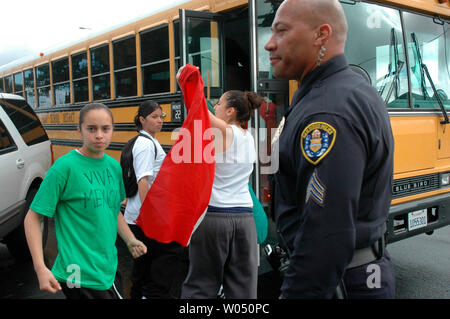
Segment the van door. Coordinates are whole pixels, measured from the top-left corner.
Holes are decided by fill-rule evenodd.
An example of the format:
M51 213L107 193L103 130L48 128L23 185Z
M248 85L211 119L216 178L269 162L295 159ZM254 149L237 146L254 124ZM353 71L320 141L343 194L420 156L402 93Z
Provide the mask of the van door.
M12 138L12 133L16 136L20 136L18 132L11 132L9 128L13 128L12 123L5 123L0 119L0 179L1 183L0 188L1 195L0 206L0 234L5 234L13 229L6 229L7 225L11 225L16 223L10 224L11 218L19 216L24 203L24 201L18 201L19 195L22 191L20 188L22 182L24 178L25 171L24 167L24 159L15 142ZM7 115L0 106L0 116L8 121Z

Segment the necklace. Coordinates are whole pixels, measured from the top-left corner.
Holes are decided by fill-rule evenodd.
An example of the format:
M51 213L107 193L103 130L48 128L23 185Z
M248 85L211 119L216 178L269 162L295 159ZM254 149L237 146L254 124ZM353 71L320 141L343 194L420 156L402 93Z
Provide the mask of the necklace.
M282 132L284 127L285 121L285 117L283 117L279 125L271 142L272 148L273 146L273 145L277 143Z

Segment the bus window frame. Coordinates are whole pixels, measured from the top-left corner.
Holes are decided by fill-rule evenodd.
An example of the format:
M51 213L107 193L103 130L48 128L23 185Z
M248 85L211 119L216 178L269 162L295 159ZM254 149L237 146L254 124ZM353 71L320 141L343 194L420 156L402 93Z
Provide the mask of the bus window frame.
M7 93L13 93L12 88L13 90L13 75L11 74L4 77L4 92ZM9 79L9 88L7 88L7 82Z
M114 84L111 84L111 63L110 59L111 51L111 46L109 41L108 43L104 43L96 46L94 46L89 49L90 60L91 76L90 74L92 95L92 100L97 101L106 101L111 99L111 86ZM102 48L107 48L108 64L107 71L94 74L94 71L92 55L93 51L95 51ZM95 88L95 80L106 76L108 80L107 80L109 84L106 90L108 96L104 98L95 98L96 93Z
M402 10L402 25L405 39L407 52L407 63L408 77L410 84L409 94L410 108L415 112L442 112L445 119L442 124L449 124L448 113L450 110L450 100L447 98L448 104L444 107L442 100L438 94L436 98L430 96L430 101L436 102L432 108L422 108L416 107L414 95L418 95L414 93L417 89L412 82L413 75L410 54L414 56L415 67L417 65L422 68L423 81L429 85L427 92L431 90L434 94L436 93L435 82L436 79L432 78L428 70L426 63L424 63L422 58L421 65L415 62L416 57L412 51L411 46L415 45L412 36L413 33L416 37L416 32L424 32L420 28L420 24L407 25L404 21L404 14L423 17L423 19L427 19L430 23L432 22L436 24L445 26L445 23L450 24L450 22L445 22L442 20L438 20L442 22L440 23L436 21L437 17L421 13L408 10ZM433 61L438 61L438 57L439 51L433 53ZM447 73L449 70L449 62L447 59ZM418 43L418 45L423 46L423 41ZM444 47L444 54L448 54L445 49ZM414 18L414 22L418 21ZM445 29L442 33L445 34ZM423 51L418 54L423 54ZM450 79L448 83L450 85ZM450 28L448 30L450 33Z
M70 60L68 56L65 56L58 59L52 60L51 63L52 67L51 68L53 82L52 85L52 89L53 99L55 106L61 106L70 105L71 103L71 97L72 93L70 88L71 84L70 77ZM55 65L66 60L67 68L67 80L56 82L55 71L56 68ZM56 94L57 92L57 88L61 86L67 85L68 83L69 95L69 101L66 103L57 103Z
M138 96L137 68L137 57L136 50L137 52L136 41L136 35L135 34L127 36L111 41L111 45L112 51L111 49L113 60L112 58L113 63L112 67L113 69L114 81L113 86L114 84L114 98L119 99L129 98ZM127 41L132 40L134 47L134 59L135 61L134 66L127 66L116 70L116 57L114 53L115 51L115 45L121 42ZM134 74L135 80L135 90L134 95L118 96L117 87L117 78L118 80L117 74L122 74L131 70L135 70Z
M72 97L73 103L71 104L81 103L89 101L89 59L88 55L91 54L86 50L82 50L84 51L77 52L70 55L71 72L72 80L71 78L72 92ZM86 63L86 72L85 76L83 76L75 78L74 75L74 57L77 57L82 55L85 55ZM77 100L77 95L75 89L75 83L81 82L82 81L87 81L87 88L88 90L87 95L87 99L85 100Z
M13 74L13 88L14 94L18 95L23 96L24 86L24 78L23 73L24 72L20 71ZM21 75L22 79L22 89L17 91L16 90L16 75Z
M169 23L163 23L159 25L148 29L142 30L138 33L140 44L140 48L139 52L141 59L141 66L140 64L141 72L141 78L142 92L143 96L151 96L157 94L163 94L172 92L170 86L172 74L171 76L170 71L170 59L171 61L170 52L170 30ZM157 31L164 28L167 28L167 58L159 60L154 60L150 62L144 62L143 57L143 45L144 41L143 41L142 37L155 31ZM147 67L157 65L163 65L167 63L168 67L167 71L169 72L168 87L167 91L160 91L156 92L146 93L145 88L144 69Z
M50 76L51 78L50 72L51 74L50 63L48 62L36 66L34 67L36 95L36 99L37 103L36 108L48 108L52 107L52 102L51 83ZM48 67L48 84L40 85L37 84L41 84L37 82L42 81L37 77L39 77L38 70L44 67ZM48 89L48 98L50 103L47 105L41 105L40 96L40 89ZM44 82L47 83L47 81Z
M36 100L35 81L35 72L34 68L28 68L23 71L24 81L24 97L31 107L34 109L36 108ZM32 79L31 78L32 84L32 85L29 89L27 86L27 80L26 73L31 71ZM31 101L28 97L28 92L31 91L32 91L33 101Z

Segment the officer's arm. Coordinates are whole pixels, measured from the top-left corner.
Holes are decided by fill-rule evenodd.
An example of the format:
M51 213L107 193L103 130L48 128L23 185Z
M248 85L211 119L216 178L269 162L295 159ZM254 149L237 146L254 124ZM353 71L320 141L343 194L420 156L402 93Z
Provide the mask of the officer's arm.
M303 298L332 298L340 279L343 275L346 267L351 260L355 246L355 221L363 176L367 158L364 138L359 131L342 118L328 115L323 115L312 119L309 123L326 123L329 127L325 126L319 132L324 133L326 129L335 130L335 134L328 134L328 152L321 156L309 157L308 148L312 148L311 140L309 145L305 144L305 134L298 136L297 164L298 162L297 180L308 179L297 186L299 201L305 205L298 210L306 216L299 228L294 241L294 248L282 288L282 297ZM322 140L316 142L320 145L325 143L323 133ZM301 176L306 172L311 172L310 176ZM306 124L300 133L305 133Z

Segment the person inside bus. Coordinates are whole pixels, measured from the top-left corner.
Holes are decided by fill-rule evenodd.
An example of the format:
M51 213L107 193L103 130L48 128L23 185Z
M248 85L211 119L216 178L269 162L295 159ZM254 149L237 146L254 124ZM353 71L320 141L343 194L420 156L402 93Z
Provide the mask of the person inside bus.
M156 133L161 131L164 117L161 106L156 102L149 100L140 105L134 120L135 125L140 134L146 135L137 138L132 150L133 156L133 164L138 184L138 192L132 197L128 199L124 215L125 219L135 236L148 247L148 253L134 260L132 272L132 285L130 294L132 299L170 298L179 298L181 291L181 285L187 271L187 262L183 264L183 247L175 242L165 244L146 237L143 231L135 222L139 215L141 206L144 201L149 190L159 171L166 154L155 136Z
M261 106L262 98L254 92L245 92L238 90L231 90L224 93L214 107L215 115L210 112L211 127L217 129L213 131L215 151L215 172L211 195L208 208L204 218L192 235L189 246L189 271L182 288L182 298L191 299L216 298L222 284L225 298L245 298L255 299L257 291L257 275L258 271L257 256L257 234L252 210L253 203L248 184L257 157L253 137L250 132L243 128L254 110ZM182 76L184 68L180 68L177 79Z
M267 146L266 150L268 155L272 154L271 153L272 128L273 129L277 128L276 127L276 109L277 107L275 103L267 96L265 96L262 104L259 110L259 111L261 118L265 121L266 129L266 134L267 134L266 138Z
M278 142L279 169L274 178L275 187L273 196L275 222L280 243L289 255L289 265L285 272L281 290L281 298L395 298L395 277L393 267L384 247L384 237L391 198L393 171L393 138L389 118L384 104L377 91L349 68L344 53L348 25L343 9L338 0L285 0L279 7L272 25L272 35L264 47L270 54L270 60L275 78L297 80L300 84L285 115Z

